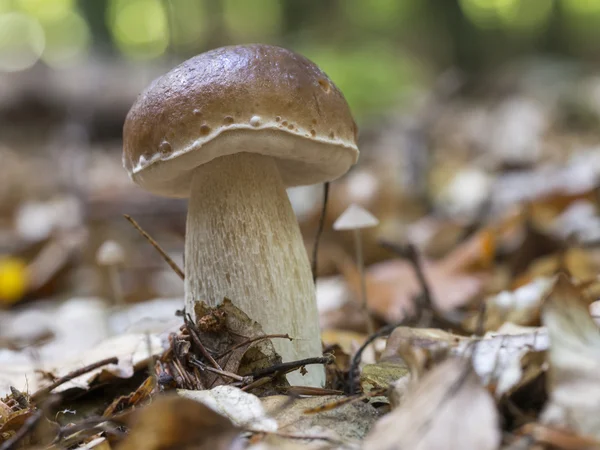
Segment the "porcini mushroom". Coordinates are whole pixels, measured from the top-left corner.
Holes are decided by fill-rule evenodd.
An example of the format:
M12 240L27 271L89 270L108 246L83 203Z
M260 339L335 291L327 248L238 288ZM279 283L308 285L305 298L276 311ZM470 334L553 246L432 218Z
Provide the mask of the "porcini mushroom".
M124 125L124 166L137 184L154 193L174 197L189 197L185 251L185 298L187 310L193 314L195 302L204 301L213 307L227 298L262 326L266 333L288 333L294 340L273 339L274 347L286 362L322 354L318 314L309 262L296 219L285 191L286 187L313 184L339 178L358 160L357 128L342 93L316 65L302 56L278 47L257 44L225 47L206 52L186 61L151 84L139 97L129 112ZM296 372L287 376L291 384L317 386L324 383L324 369L318 366L308 366L305 377Z

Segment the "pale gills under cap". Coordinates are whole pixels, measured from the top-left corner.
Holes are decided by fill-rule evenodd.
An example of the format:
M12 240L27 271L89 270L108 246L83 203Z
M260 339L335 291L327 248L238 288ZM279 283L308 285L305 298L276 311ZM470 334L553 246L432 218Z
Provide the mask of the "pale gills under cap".
M306 185L335 179L344 174L358 159L357 128L344 96L322 70L306 58L288 50L266 45L245 45L219 48L199 55L186 61L152 83L139 97L129 112L125 122L123 163L134 181L149 191L165 196L188 197L194 168L221 156L242 152L251 152L275 157L285 186Z

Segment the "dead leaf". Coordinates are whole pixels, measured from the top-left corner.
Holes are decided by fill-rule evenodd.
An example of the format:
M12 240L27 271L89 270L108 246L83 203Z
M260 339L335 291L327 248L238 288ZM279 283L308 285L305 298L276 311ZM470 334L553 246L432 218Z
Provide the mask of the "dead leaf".
M531 437L538 444L546 445L563 450L589 450L600 449L600 441L588 436L584 436L575 434L566 430L557 429L536 423L532 423L526 425L521 428L519 434L528 435L528 448L531 448Z
M590 315L587 301L566 275L560 274L543 307L542 318L548 330L550 339L549 360L550 364L548 388L550 399L542 415L543 423L566 427L576 432L600 438L600 331Z
M266 335L259 323L251 319L243 312L232 304L230 300L225 299L223 303L214 309L203 303L196 303L195 314L199 323L204 325L199 328L200 334L200 341L218 355L224 355L215 358L223 370L241 375L248 375L257 370L269 367L282 362L281 358L276 352L270 339L256 340L252 339ZM212 387L224 383L224 380L213 374L205 373L207 379L204 385ZM215 330L205 324L219 321L221 329ZM286 383L282 378L281 382Z
M254 395L232 386L218 386L210 390L195 391L178 389L177 394L182 397L190 399L203 404L225 417L229 419L237 426L249 429L254 431L271 432L277 430L277 423L272 419L267 417L260 399Z
M369 364L364 366L361 372L360 379L360 384L362 392L367 393L376 390L386 389L394 382L402 378L409 376L409 371L405 364L401 364L390 362L380 362L375 364Z
M376 409L370 405L360 402L348 403L334 409L314 414L305 414L305 410L323 406L347 397L335 396L308 397L296 399L290 404L290 398L285 396L270 396L261 399L267 413L278 421L280 432L293 433L309 436L326 436L332 439L349 443L361 440L367 433L378 416Z
M139 404L149 397L154 389L155 382L153 377L148 377L135 391L128 395L116 398L103 413L103 417L109 417L118 412Z
M129 434L117 448L119 450L213 450L229 450L239 438L239 430L227 419L201 403L188 399L172 395L166 395L158 397L148 406L139 411Z
M531 351L545 351L548 347L548 337L546 331L540 328L516 329L513 334L509 334L508 330L497 333L489 333L482 338L469 338L435 329L414 329L407 327L397 327L390 336L385 350L382 355L381 361L404 361L410 369L413 379L418 379L425 371L448 353L458 356L468 356L472 359L473 368L485 386L493 386L497 396L507 391L521 380L522 375L520 362L523 355Z
M366 285L369 309L387 322L392 323L398 322L414 309L414 298L421 293L421 287L410 264L403 260L394 259L370 266L366 272ZM423 265L424 274L430 286L434 300L438 308L443 311L448 311L465 305L479 294L483 286L483 275L477 275L450 271L451 265L444 263L436 263L425 261ZM348 257L338 261L338 267L345 278L355 298L360 298L360 274L353 262Z
M363 450L398 450L402 449L421 450L429 449L462 450L468 449L487 450L496 450L500 442L499 418L493 399L483 387L467 359L452 358L439 365L425 376L412 391L407 394L401 406L379 420L365 439Z

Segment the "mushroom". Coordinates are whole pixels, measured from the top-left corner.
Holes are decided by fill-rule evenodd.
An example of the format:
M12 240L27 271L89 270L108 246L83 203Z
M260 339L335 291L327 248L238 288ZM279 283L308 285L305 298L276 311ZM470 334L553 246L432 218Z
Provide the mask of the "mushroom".
M310 266L297 221L286 193L286 188L333 180L344 174L358 159L357 128L343 95L323 71L306 58L283 48L257 44L218 48L191 58L156 80L140 95L128 114L124 126L124 165L134 182L153 193L174 197L189 197L185 250L185 308L194 315L194 303L203 301L212 306L218 305L226 298L260 324L266 333L288 333L294 340L273 339L273 345L285 362L322 355L318 314ZM297 372L287 375L291 384L320 387L324 382L324 368L309 365L304 376Z
M340 216L333 225L334 230L353 230L356 258L356 263L359 269L361 285L361 301L363 313L365 316L368 332L370 336L375 332L373 320L368 310L368 306L365 274L362 242L360 229L376 227L380 221L368 211L357 204L351 204Z
M125 260L125 254L123 248L118 242L111 240L106 240L98 249L96 255L96 260L99 265L107 268L110 285L114 299L115 304L119 306L123 306L124 302L123 290L121 284L119 274L119 269L123 264Z

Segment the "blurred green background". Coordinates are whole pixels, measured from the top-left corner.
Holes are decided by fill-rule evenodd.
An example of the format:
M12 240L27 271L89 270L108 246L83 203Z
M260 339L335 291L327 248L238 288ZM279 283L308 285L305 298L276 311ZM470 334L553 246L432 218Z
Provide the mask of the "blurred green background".
M412 89L426 86L443 68L456 67L471 75L488 71L508 60L527 54L548 54L594 62L600 57L600 0L0 0L0 72L19 72L41 64L61 72L82 64L91 58L119 59L142 66L161 60L171 65L210 48L229 44L259 42L281 45L303 53L321 66L341 88L359 119L400 103Z

